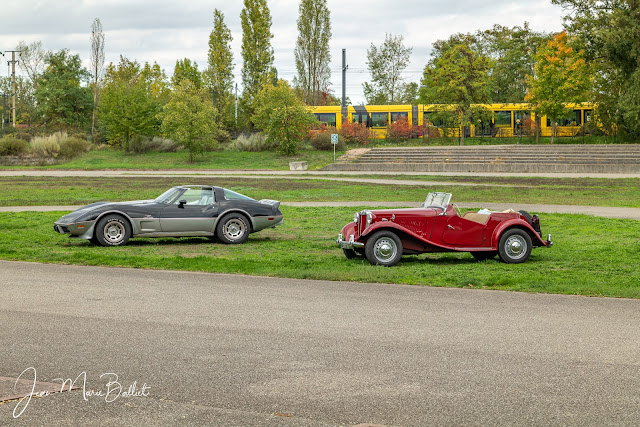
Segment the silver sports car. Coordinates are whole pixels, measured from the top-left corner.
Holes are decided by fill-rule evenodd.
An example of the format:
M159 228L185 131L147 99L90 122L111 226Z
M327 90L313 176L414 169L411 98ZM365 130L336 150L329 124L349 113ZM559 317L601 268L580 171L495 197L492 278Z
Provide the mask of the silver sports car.
M283 223L283 216L279 208L280 202L266 199L258 201L233 191L220 187L201 185L185 185L171 188L154 200L123 202L99 202L90 204L62 217L54 223L54 230L59 233L68 234L73 238L87 239L96 244L107 246L116 246L123 245L132 237L178 237L197 236L216 237L224 243L238 244L246 241L250 233L273 227Z

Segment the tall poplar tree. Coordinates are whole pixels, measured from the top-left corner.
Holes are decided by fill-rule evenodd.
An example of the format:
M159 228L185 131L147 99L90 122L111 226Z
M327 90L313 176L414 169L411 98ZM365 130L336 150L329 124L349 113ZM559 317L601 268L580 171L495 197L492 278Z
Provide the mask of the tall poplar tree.
M101 81L104 71L105 54L104 50L105 42L105 37L102 25L99 18L95 18L91 28L91 53L90 57L91 65L91 71L93 98L93 110L91 130L92 141L94 141L94 137L96 125L96 114L99 103L100 87Z
M294 80L294 84L302 90L304 101L309 105L319 105L322 98L322 93L327 91L330 81L331 74L329 65L331 58L329 44L331 36L330 13L325 0L302 0L299 7L299 16L297 23L299 34L294 51L297 71L297 75Z
M231 43L233 39L230 30L224 22L224 14L218 9L214 9L213 29L210 34L209 40L208 61L208 67L204 72L205 83L209 90L212 91L217 112L217 122L227 127L233 127L233 56L231 48Z
M386 33L384 43L379 47L371 44L369 49L367 49L367 63L371 77L371 83L367 82L363 84L363 91L368 104L391 104L398 103L403 93L407 91L401 74L408 65L410 61L410 56L412 52L412 47L405 47L403 41L403 35L395 36Z
M244 7L241 13L241 24L243 33L242 40L242 55L243 59L242 74L243 93L242 98L243 115L250 120L255 111L254 99L264 85L271 82L273 75L274 52L270 42L273 37L271 30L272 19L266 0L244 0Z

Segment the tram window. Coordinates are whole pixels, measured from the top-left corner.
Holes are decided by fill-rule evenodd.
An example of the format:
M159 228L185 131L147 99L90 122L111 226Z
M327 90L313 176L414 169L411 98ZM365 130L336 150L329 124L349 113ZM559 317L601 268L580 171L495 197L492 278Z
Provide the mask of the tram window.
M354 113L352 116L352 122L358 123L362 124L363 123L367 124L368 120L368 114L364 113Z
M408 112L391 112L391 122L395 122L403 118L407 120L408 122Z
M336 113L314 113L318 121L329 126L335 127L336 125Z
M387 126L389 119L389 114L385 112L383 113L379 113L373 112L371 113L372 125L374 127L383 127Z
M437 127L441 127L445 125L445 121L444 121L442 116L435 112L424 112L423 115L423 123L426 125L431 125Z
M568 116L560 118L556 121L558 126L581 126L582 122L581 121L581 110L573 110ZM552 124L550 119L547 117L547 127L551 127Z
M495 111L494 116L494 122L496 126L511 126L511 111Z
M523 126L525 125L527 121L531 116L530 117L530 112L526 111L514 111L514 126L518 125L517 124L517 120L520 120L520 124Z

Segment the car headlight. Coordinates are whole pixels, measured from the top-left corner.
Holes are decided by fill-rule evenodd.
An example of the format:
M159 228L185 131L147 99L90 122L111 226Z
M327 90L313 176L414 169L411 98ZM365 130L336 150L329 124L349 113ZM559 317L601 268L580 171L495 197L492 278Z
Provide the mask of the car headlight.
M358 224L359 222L360 216L359 212L355 212L357 213L354 213L354 223Z
M366 224L365 228L369 227L372 221L372 213L370 211L366 211Z

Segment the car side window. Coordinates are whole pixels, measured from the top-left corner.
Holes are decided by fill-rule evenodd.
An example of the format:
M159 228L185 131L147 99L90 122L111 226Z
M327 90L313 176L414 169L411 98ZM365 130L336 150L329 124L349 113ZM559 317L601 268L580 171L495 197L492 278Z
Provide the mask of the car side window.
M181 200L185 200L187 205L209 205L215 203L215 197L214 193L213 188L188 188L175 202L174 204L179 204Z

